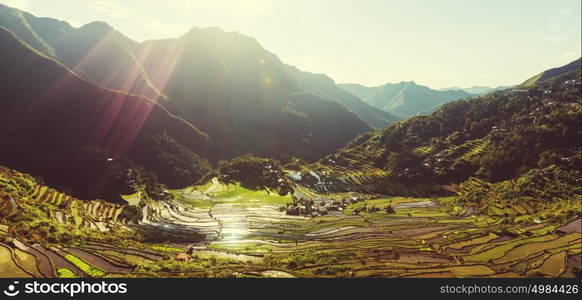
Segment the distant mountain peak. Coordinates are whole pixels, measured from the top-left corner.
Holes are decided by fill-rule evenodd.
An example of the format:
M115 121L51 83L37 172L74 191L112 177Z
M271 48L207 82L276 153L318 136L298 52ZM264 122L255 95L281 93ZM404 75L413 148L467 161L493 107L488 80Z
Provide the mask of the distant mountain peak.
M82 26L82 27L91 28L103 28L114 29L109 24L103 21L94 21L89 23L88 23Z
M202 32L215 33L224 34L228 34L230 33L220 28L215 26L209 27L203 27L193 26L184 34L185 36L193 34L198 34Z
M86 24L80 27L79 29L84 30L89 30L97 32L97 31L106 32L112 31L115 29L108 24L108 23L101 21L95 21Z
M381 86L375 87L365 87L360 85L348 84L339 85L349 92L361 98L373 106L388 112L401 118L405 118L419 114L428 113L435 109L442 104L464 98L470 97L475 95L460 90L444 91L434 90L426 86L417 84L415 81L401 81L397 83L387 83Z
M237 43L238 46L242 46L243 48L264 50L259 42L254 38L235 31L230 32L218 27L197 27L193 27L178 39L185 41L194 41L198 43L202 42L215 45L223 45L220 43Z
M464 91L468 93L477 95L481 95L497 91L503 90L514 87L512 86L501 86L493 87L481 85L472 85L474 86L464 88L455 86L453 87L448 87L437 89L440 91Z
M399 82L392 83L394 82L388 82L381 86L402 86L415 85L419 85L414 81L399 81Z
M398 118L367 103L354 94L347 91L339 86L332 78L325 74L320 74L303 71L296 67L289 65L284 65L287 71L295 81L301 90L305 91L324 99L330 100L334 100L346 107L356 114L360 119L366 122L370 125L377 128L382 128L391 123L398 120Z
M214 26L210 27L200 27L194 26L183 35L182 38L190 37L190 36L194 37L198 37L201 35L205 35L217 37L222 37L241 38L248 39L256 42L255 38L240 33L236 31L229 32L219 27Z

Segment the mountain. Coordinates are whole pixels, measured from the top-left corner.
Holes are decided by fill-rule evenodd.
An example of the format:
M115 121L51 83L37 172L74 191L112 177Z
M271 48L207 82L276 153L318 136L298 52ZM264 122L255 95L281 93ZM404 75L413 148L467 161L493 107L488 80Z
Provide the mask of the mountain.
M288 67L273 54L262 48L255 39L236 33L228 33L216 28L194 28L178 39L152 40L141 43L134 42L104 23L94 22L79 28L74 28L64 22L34 16L5 6L0 6L0 25L5 26L38 51L64 64L81 77L105 87L154 99L172 113L195 125L210 136L209 146L203 155L214 162L248 153L285 160L295 157L315 160L342 147L351 139L361 133L372 130L370 125L382 127L394 119L390 115L377 111L361 101L339 94L340 99L310 95L306 87L289 74Z
M38 18L28 13L0 4L0 25L12 31L22 40L43 54L59 61L68 67L84 79L95 82L101 86L134 94L142 95L154 99L165 97L155 88L132 52L139 44L127 38L103 22L95 22L85 25L80 28L75 28L65 22L47 18Z
M350 83L346 83L348 84L338 84L339 87L362 99L366 99L374 94L376 94L381 88L381 86L374 87L370 87L364 86L360 84Z
M170 186L192 184L209 170L210 165L197 154L204 153L209 143L207 135L189 123L171 114L164 108L150 99L102 88L81 78L57 61L33 49L4 28L0 27L0 102L0 140L3 146L0 150L2 164L43 177L46 182L59 189L71 191L74 195L88 199L102 198L120 202L119 193L131 191L126 178L127 170L144 168L149 171L154 170L159 180Z
M314 160L341 147L358 134L371 130L370 126L340 103L332 100L326 100L305 92L287 72L284 65L278 57L261 47L255 39L236 33L228 33L216 28L194 28L180 38L145 42L135 53L147 73L151 75L152 81L170 100L162 103L171 111L196 124L211 136L211 151L208 156L213 160L229 158L246 153L286 160L294 156L310 160Z
M324 99L336 100L354 112L364 121L377 128L382 128L398 120L398 118L385 111L378 109L363 101L357 96L341 88L329 76L322 74L315 74L302 71L293 66L287 65L286 68L290 75L295 79L298 84L304 91L312 94Z
M472 86L470 87L465 88L455 87L451 87L439 89L439 91L443 91L456 90L464 91L470 94L479 95L481 95L497 91L504 90L514 87L515 86L500 86L496 87L480 86Z
M531 170L557 167L566 170L579 170L582 165L581 157L582 149L580 143L582 117L580 77L579 60L563 67L546 71L535 77L536 81L524 87L524 91L501 91L470 99L461 100L445 104L430 115L414 117L391 125L382 130L360 136L335 154L326 157L319 162L332 170L348 170L355 174L359 172L385 174L381 180L376 177L378 192L390 193L412 185L417 187L421 184L431 185L438 184L460 183L473 176L491 182L498 182L519 177ZM333 179L323 178L322 182ZM325 174L334 174L328 170Z
M533 86L538 83L558 78L565 79L577 79L580 74L582 66L582 58L580 58L566 65L556 68L544 71L529 79L520 85L520 87L529 87Z
M340 87L357 96L373 106L388 112L400 118L405 118L416 115L428 113L444 103L470 97L475 95L462 91L455 90L445 91L439 91L431 89L425 86L419 85L414 82L401 82L394 84L389 83L382 86L374 87L366 87L361 85L349 84L340 84Z

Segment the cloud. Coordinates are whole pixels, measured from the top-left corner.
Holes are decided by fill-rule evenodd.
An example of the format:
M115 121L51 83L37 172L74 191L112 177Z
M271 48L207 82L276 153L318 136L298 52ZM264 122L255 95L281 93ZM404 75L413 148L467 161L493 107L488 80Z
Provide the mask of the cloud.
M2 0L1 3L8 6L20 9L28 9L30 5L30 4L29 0Z
M96 9L108 15L113 18L118 18L120 19L125 18L129 18L137 16L140 14L136 9L129 8L118 2L107 0L94 0L86 5L91 8Z

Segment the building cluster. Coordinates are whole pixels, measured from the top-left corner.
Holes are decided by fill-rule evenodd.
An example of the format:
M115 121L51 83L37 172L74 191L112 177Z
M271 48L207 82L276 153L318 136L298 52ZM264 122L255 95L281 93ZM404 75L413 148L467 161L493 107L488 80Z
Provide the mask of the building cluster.
M292 203L290 203L285 206L280 207L280 211L285 211L287 215L316 217L323 216L335 211L344 211L350 204L354 204L363 201L380 197L376 195L354 195L352 196L346 197L340 200L330 199L324 199L324 198L312 200L313 199L294 198Z

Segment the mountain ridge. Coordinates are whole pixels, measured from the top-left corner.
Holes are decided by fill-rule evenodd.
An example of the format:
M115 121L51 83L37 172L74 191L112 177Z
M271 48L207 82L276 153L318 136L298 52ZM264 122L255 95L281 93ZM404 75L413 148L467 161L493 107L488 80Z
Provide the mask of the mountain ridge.
M0 27L0 75L3 79L0 90L4 97L0 103L0 139L9 146L0 148L3 164L41 175L55 187L74 190L76 195L92 199L102 197L112 201L120 201L118 193L129 189L123 174L123 169L144 166L150 169L170 162L154 158L160 155L185 155L197 162L196 168L187 170L189 178L185 180L192 183L207 171L201 171L195 176L196 170L210 167L194 151L203 153L208 142L208 136L189 123L169 113L166 109L150 99L103 88L81 78L59 62L35 50L21 41L10 31ZM165 136L168 143L187 145L189 150L181 149L179 153L164 145L154 147L155 136ZM159 179L170 186L176 185L179 180L173 174L158 172ZM37 151L37 144L42 146L42 151ZM27 70L37 70L28 74Z
M429 115L414 117L391 125L384 129L362 135L334 154L326 157L318 162L334 171L338 164L343 169L347 168L354 172L358 170L377 169L389 174L377 181L377 192L390 193L417 193L422 190L426 194L444 192L441 188L450 184L458 184L472 177L491 182L499 182L518 178L531 170L557 167L569 170L579 170L581 165L579 138L582 134L580 124L582 116L579 96L581 73L577 66L579 60L565 66L540 73L551 74L540 80L538 74L536 82L519 90L500 91L477 97L447 103ZM402 188L412 183L419 187L417 191ZM433 185L429 190L422 184Z
M253 38L237 33L229 33L217 28L193 28L177 39L150 40L139 43L133 41L103 22L93 22L77 28L55 20L37 18L29 14L24 19L19 16L27 13L0 5L0 24L21 33L19 37L40 51L64 64L83 78L107 88L146 97L157 101L172 113L195 125L211 137L210 147L204 155L214 162L248 153L271 156L284 160L295 156L310 160L315 160L341 147L355 136L373 128L357 114L359 109L351 109L334 98L330 104L319 97L310 97L312 108L302 101L300 106L307 111L296 111L297 93L308 92L297 84L297 80L289 76L284 64L276 55L267 51ZM313 115L313 111L321 111L319 107L329 107L336 115L328 115L326 120ZM380 128L389 122L371 113L375 120L367 120ZM356 99L363 112L374 111L369 105ZM337 128L327 125L335 123L334 119L341 119L348 123ZM43 25L35 29L25 24L36 22ZM34 35L38 36L43 42L36 43ZM52 45L49 51L40 44ZM309 148L306 144L316 144L320 146ZM325 132L318 128L326 128Z
M578 59L571 62L565 65L547 70L537 74L531 78L522 83L519 87L529 87L541 82L543 82L560 76L569 73L573 75L568 79L576 79L576 75L580 74L582 66L582 58L578 58Z
M462 88L463 87L450 87L437 89L441 91L454 90L461 90L471 94L480 95L481 95L501 90L505 90L514 87L514 85L504 86L491 87L487 86L482 86L474 85L474 86Z
M354 112L362 119L371 125L377 128L381 128L400 119L396 117L367 103L357 96L346 91L336 84L336 82L326 74L317 74L303 71L296 67L289 65L285 65L290 74L302 85L305 90L325 99L335 99Z
M425 114L433 110L442 104L464 98L476 96L462 91L440 91L431 89L428 87L416 84L414 81L403 81L398 83L388 83L380 86L372 87L366 87L362 85L354 84L339 84L340 87L358 96L368 103L375 107L391 113L401 118L410 117L419 114Z

